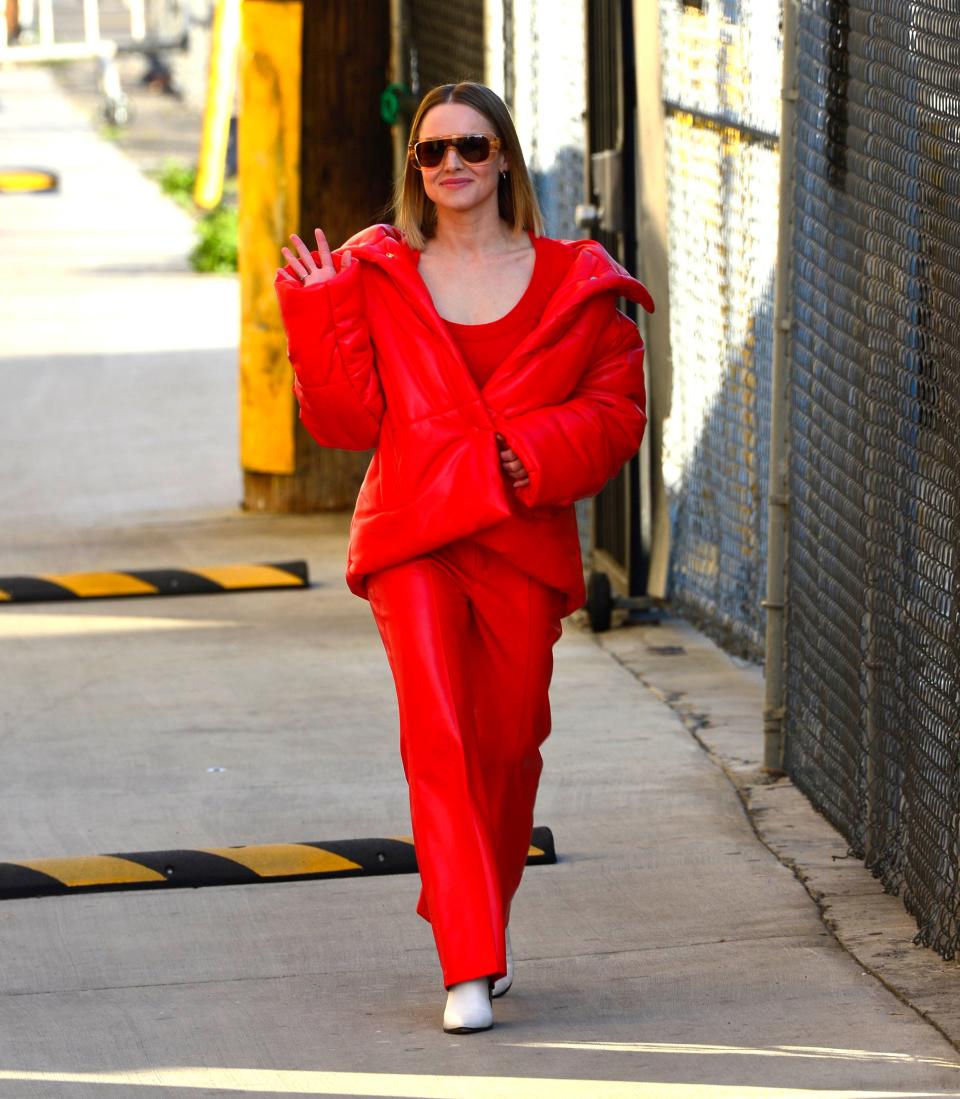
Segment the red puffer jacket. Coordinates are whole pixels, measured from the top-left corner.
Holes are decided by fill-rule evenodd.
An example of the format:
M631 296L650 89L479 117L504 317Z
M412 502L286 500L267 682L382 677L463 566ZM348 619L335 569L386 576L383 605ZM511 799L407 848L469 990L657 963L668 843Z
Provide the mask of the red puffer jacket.
M332 253L338 274L327 282L304 288L277 277L275 285L285 326L302 423L321 446L351 449L376 449L360 490L350 530L346 579L351 592L364 597L366 575L467 536L508 557L517 567L566 594L565 615L582 605L585 595L574 501L595 494L638 449L646 422L642 340L634 323L615 306L621 295L653 311L650 294L594 240L566 241L574 255L567 275L551 299L540 323L479 389L435 308L411 250L395 227L379 223L355 235ZM501 468L495 435L501 433L529 472L529 485L515 490ZM355 262L341 270L342 252L349 247Z

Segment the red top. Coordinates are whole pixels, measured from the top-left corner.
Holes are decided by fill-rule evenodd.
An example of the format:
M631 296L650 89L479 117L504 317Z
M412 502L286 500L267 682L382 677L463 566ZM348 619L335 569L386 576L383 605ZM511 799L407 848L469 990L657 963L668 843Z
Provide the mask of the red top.
M482 387L493 372L509 355L539 324L548 302L560 285L573 260L570 248L554 238L534 236L533 231L527 230L535 250L534 268L530 283L517 303L507 314L491 322L479 324L463 324L443 319L478 387Z

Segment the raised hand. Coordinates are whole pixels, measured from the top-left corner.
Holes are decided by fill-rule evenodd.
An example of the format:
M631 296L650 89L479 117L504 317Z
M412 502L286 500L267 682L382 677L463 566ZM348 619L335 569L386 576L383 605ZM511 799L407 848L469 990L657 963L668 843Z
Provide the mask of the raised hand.
M292 234L291 239L299 255L294 255L288 247L283 247L281 251L288 264L292 267L295 275L291 275L282 267L278 273L281 278L296 285L309 286L327 281L335 277L338 272L334 266L329 246L321 228L316 228L315 233L320 260L320 266L316 263L312 254L298 235ZM342 268L350 266L353 261L351 253L348 249L343 253Z
M511 479L514 488L524 487L529 484L529 474L513 450L509 448L504 437L497 433L496 438L498 445L502 469Z

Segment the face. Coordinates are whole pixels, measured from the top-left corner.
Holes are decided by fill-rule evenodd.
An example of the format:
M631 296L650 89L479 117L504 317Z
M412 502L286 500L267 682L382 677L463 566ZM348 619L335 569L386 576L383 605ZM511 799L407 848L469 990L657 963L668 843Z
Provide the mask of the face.
M438 214L443 210L469 210L490 201L496 209L499 173L508 169L510 165L501 148L484 164L472 164L462 159L453 146L448 146L440 165L434 168L425 168L420 172L425 192L438 208ZM485 132L496 133L489 119L474 108L462 103L450 102L436 105L428 110L421 121L416 140L425 140L453 134Z

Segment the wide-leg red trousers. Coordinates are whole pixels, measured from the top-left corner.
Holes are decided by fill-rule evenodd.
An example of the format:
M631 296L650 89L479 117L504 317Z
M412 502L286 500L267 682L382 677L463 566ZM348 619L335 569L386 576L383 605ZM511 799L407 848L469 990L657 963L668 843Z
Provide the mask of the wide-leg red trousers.
M517 570L504 558L467 538L369 576L367 593L395 681L399 705L401 758L409 789L412 827L422 886L416 911L432 924L445 986L484 976L500 977L506 969L504 932L514 894L519 886L530 844L534 806L542 765L540 746L550 732L549 686L553 667L553 646L561 635L562 594Z

